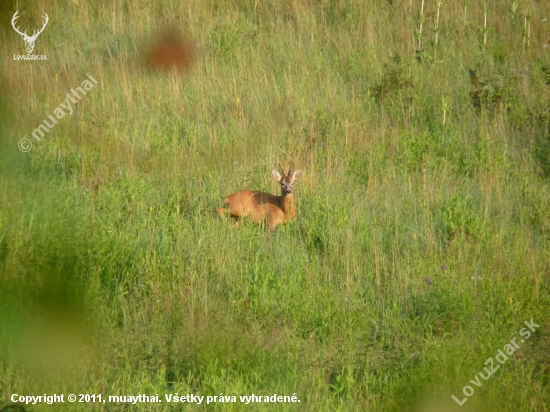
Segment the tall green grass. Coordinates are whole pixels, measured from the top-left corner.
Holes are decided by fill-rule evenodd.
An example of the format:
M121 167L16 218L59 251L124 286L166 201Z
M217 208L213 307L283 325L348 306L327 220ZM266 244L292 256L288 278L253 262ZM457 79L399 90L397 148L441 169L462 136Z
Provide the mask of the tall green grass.
M298 395L300 404L209 404L209 410L466 411L546 411L550 402L550 124L550 49L546 46L550 28L550 3L544 1L442 2L437 25L438 2L426 2L420 17L421 1L241 1L133 2L22 2L20 26L32 28L46 11L51 21L36 42L35 53L47 53L47 62L12 61L12 53L23 54L23 42L7 23L17 8L2 7L0 86L0 408L11 403L10 394L76 393L124 395L179 393L209 395ZM249 221L235 227L212 212L227 194L244 188L278 192L269 172L279 161L293 162L304 172L295 189L298 213L295 220L272 234ZM189 73L157 73L144 66L146 47L164 25L177 26L195 43L197 59ZM497 352L531 319L541 326L461 408L453 400ZM28 154L17 151L17 140L27 137L88 74L100 81ZM137 404L135 410L202 410L203 405ZM64 404L66 410L123 410L125 405ZM50 410L57 406L35 405L26 410ZM422 48L417 50L421 18Z

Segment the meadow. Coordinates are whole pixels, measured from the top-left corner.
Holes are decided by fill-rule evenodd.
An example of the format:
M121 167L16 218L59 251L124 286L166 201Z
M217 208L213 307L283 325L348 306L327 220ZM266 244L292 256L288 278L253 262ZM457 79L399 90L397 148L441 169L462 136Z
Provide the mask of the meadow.
M5 1L0 9L0 411L98 410L189 411L549 411L550 401L550 2L542 0L451 1L391 0L386 1L324 0L54 1ZM226 195L245 188L280 194L271 172L279 161L303 170L295 189L297 218L273 232L246 220L236 227L214 213ZM193 44L194 62L187 71L158 71L146 65L147 48L165 27L175 27ZM158 395L163 403L69 403L14 406L11 396L53 394ZM99 82L38 142L30 135L89 74ZM9 24L18 9L20 29L40 27L46 12L50 22L37 39L34 53L48 55L45 61L14 60L13 54L24 54L24 42ZM489 379L477 375L513 338L519 346ZM166 403L165 394L236 397L238 402ZM252 395L296 395L300 403L240 403L238 397ZM520 332L531 320L539 326L524 340ZM34 143L26 154L17 148L22 137Z

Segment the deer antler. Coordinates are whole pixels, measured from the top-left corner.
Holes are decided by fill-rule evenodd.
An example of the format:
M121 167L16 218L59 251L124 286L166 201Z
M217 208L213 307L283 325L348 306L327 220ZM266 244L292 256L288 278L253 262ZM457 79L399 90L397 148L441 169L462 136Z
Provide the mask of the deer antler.
M277 164L278 162L278 167L281 171L283 176L285 175L284 169L280 161L278 159Z
M26 33L26 29L24 33L21 32L16 26L16 20L17 20L19 16L18 17L18 12L17 10L13 17L11 22L12 24L12 26L16 32L22 36L27 37L29 36Z
M38 33L36 33L37 36L41 33L43 32L46 27L46 26L50 20L50 19L46 13L44 13L44 24Z
M289 164L289 169L288 176L291 176L295 166L294 161L291 161Z
M45 15L45 20L42 28L35 33L34 32L32 38L36 38L45 28L49 20L49 18L47 14L45 12L44 17Z
M18 12L17 10L13 17L11 22L13 27L16 32L22 36L27 40L31 41L35 40L40 33L44 30L49 20L49 16L45 13L45 20L43 26L40 30L36 31L37 30L34 31L32 36L28 36L26 32L27 30L23 32L20 31L18 27L16 27L16 21L19 17Z

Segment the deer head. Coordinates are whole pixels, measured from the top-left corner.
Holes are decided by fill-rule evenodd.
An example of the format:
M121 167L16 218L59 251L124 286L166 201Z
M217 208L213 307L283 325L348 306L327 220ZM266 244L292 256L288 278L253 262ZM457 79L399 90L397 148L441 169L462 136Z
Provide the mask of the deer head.
M16 26L16 21L18 17L18 12L17 10L13 17L11 22L14 29L18 34L20 34L25 42L25 46L28 54L32 54L35 44L35 42L39 34L43 31L47 24L49 19L48 15L46 13L45 15L43 27L39 30L34 32L32 36L28 36L26 32L21 32Z
M276 170L272 170L272 174L275 179L280 183L283 196L287 196L292 194L292 186L295 181L299 178L301 174L301 170L297 170L293 172L293 166L290 166L288 173L285 174L284 169L279 162L279 168L281 169L282 175Z

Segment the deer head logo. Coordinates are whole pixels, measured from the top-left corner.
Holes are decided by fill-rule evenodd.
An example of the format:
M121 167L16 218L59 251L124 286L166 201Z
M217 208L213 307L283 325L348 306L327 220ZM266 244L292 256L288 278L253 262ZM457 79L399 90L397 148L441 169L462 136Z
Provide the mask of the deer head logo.
M45 14L43 27L37 31L35 30L32 36L28 36L26 32L21 32L16 26L16 21L18 17L18 11L16 11L13 17L11 22L14 29L18 34L20 34L25 42L25 46L28 54L32 54L35 44L35 42L39 34L43 31L47 24L49 19L47 14Z

